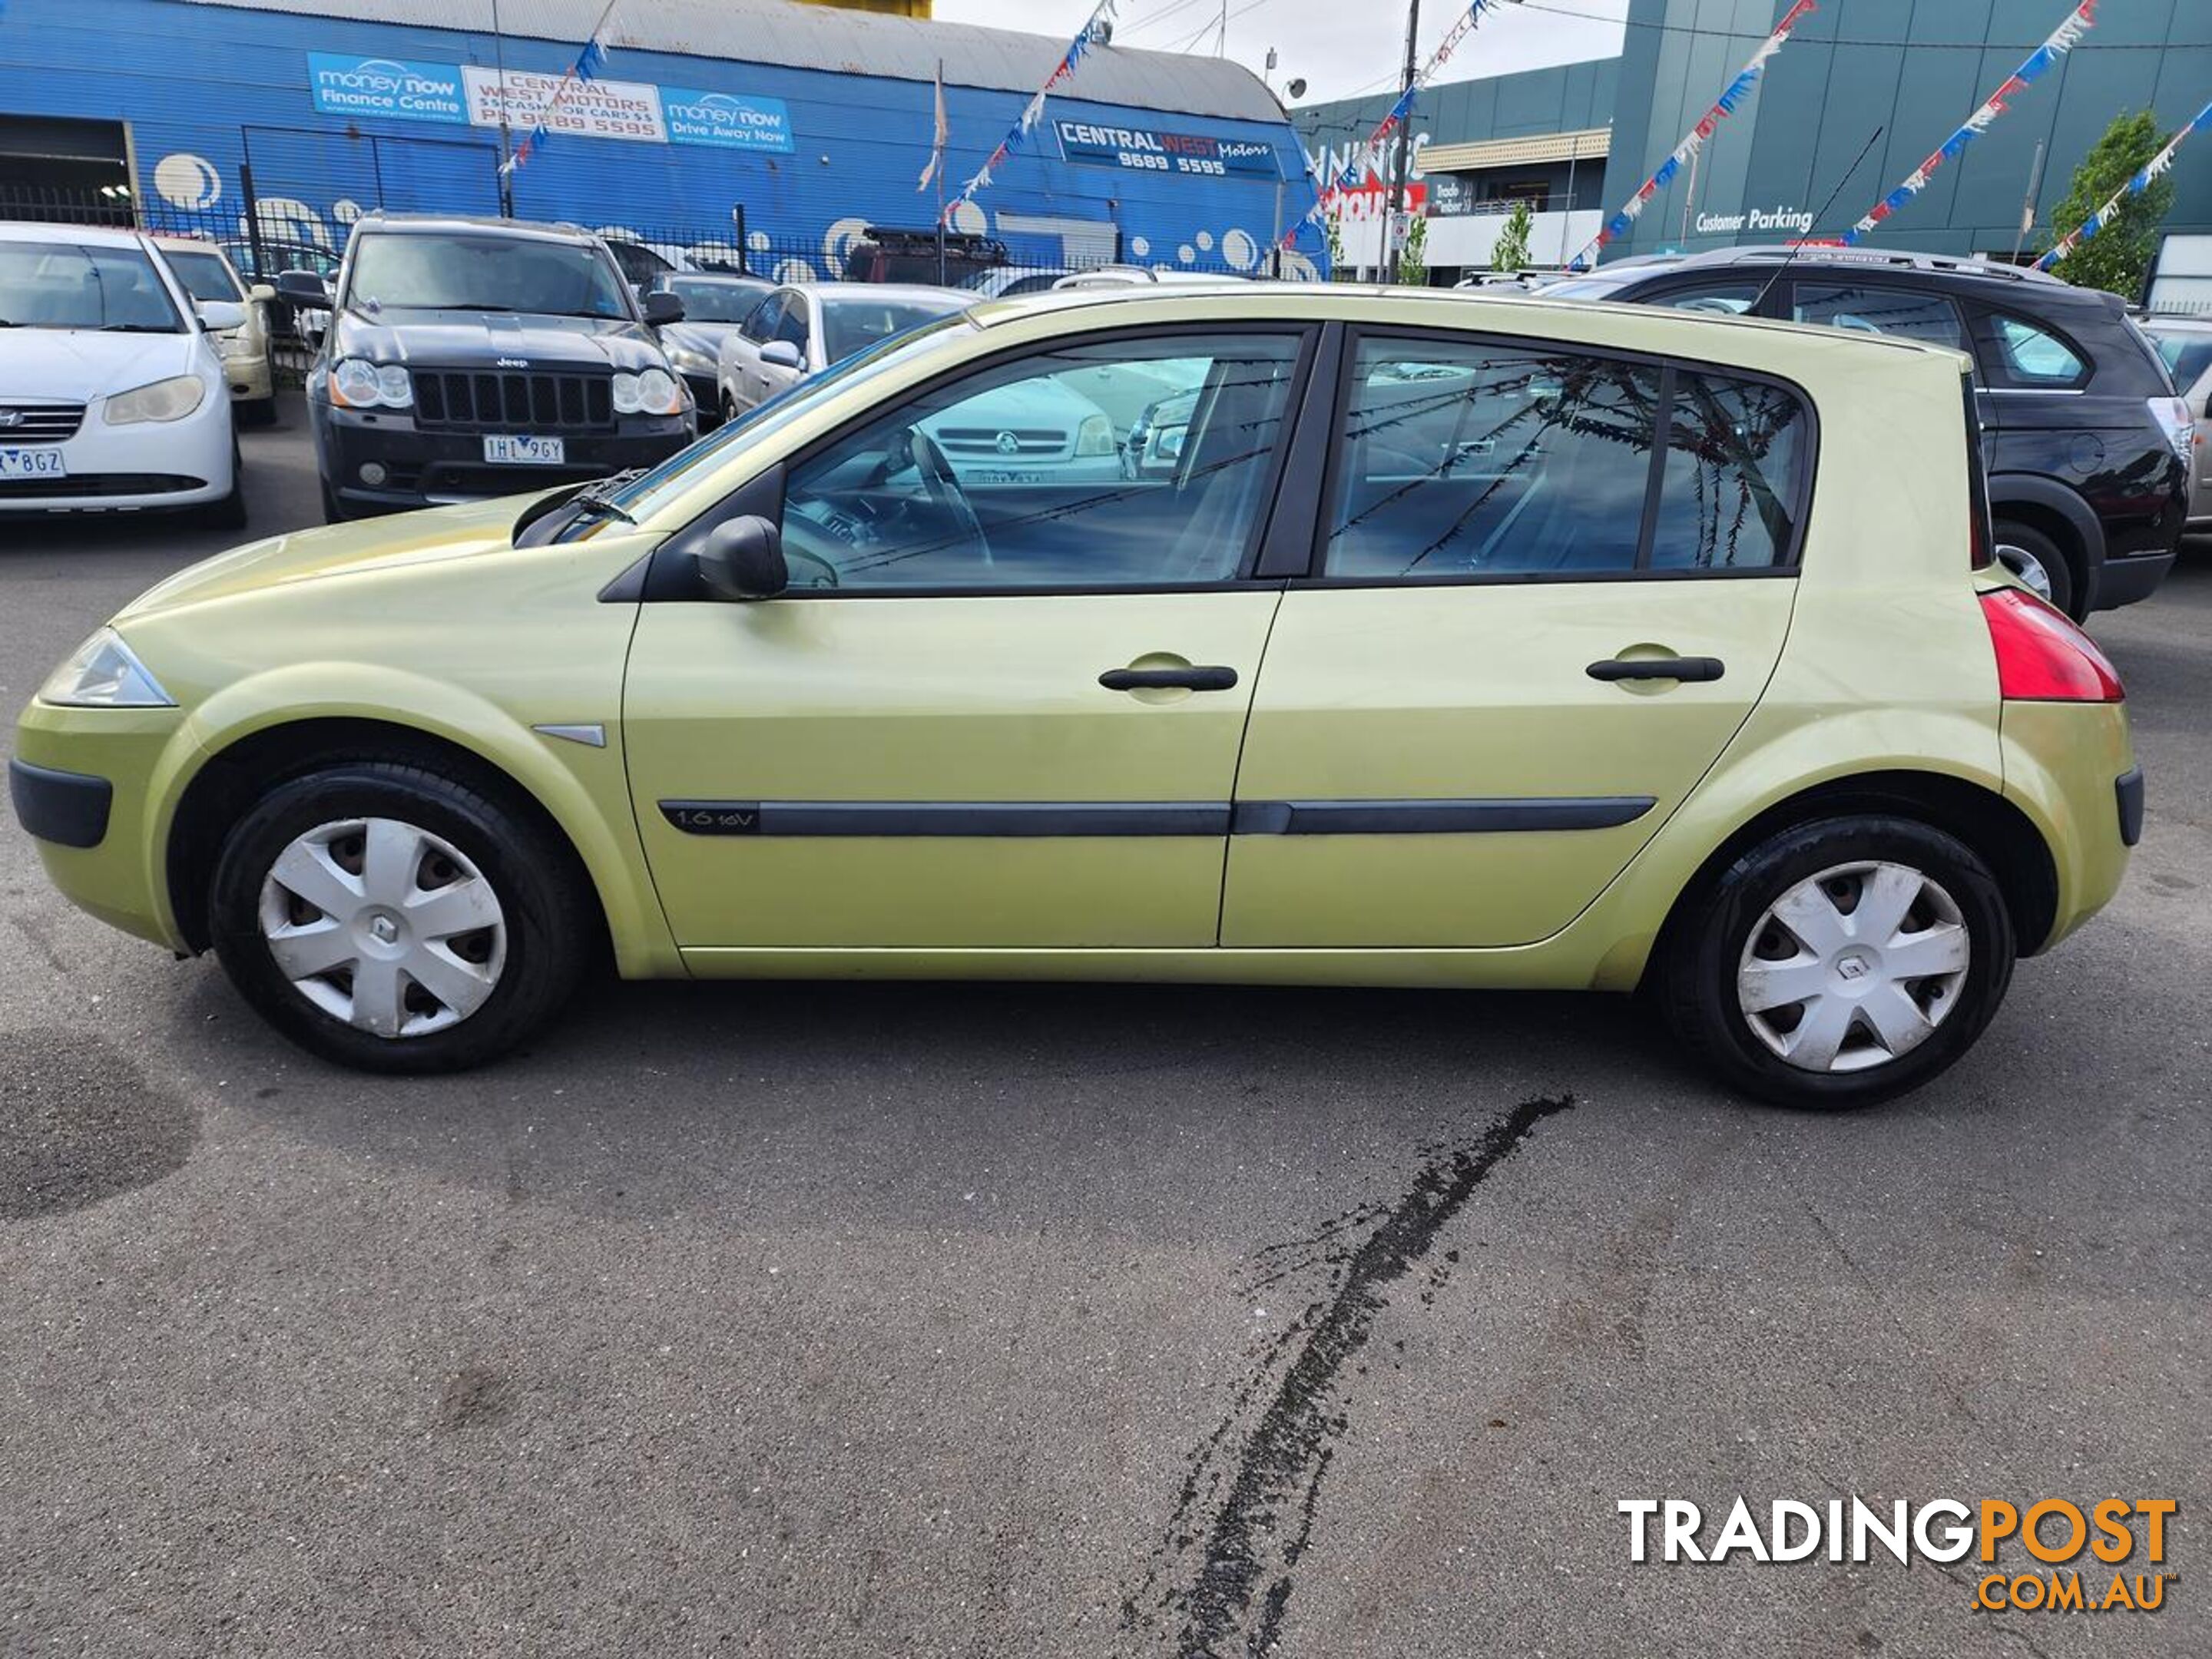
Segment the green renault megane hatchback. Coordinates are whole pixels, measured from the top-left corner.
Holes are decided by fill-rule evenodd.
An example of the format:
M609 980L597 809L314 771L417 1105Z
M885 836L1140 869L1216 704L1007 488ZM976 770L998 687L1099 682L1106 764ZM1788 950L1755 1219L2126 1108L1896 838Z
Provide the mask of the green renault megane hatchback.
M2051 947L2112 897L2140 826L2142 790L2117 676L2085 635L1992 564L1966 358L1899 340L1641 308L1347 289L1238 284L992 301L873 347L649 471L590 487L263 539L176 574L131 603L54 674L21 719L11 793L55 883L95 916L185 954L213 949L245 998L305 1048L351 1066L420 1073L485 1061L545 1026L596 958L627 976L1084 978L1648 991L1696 1053L1742 1090L1817 1106L1867 1102L1929 1079L1968 1049L1996 1011L2018 955ZM993 418L1018 408L1079 409L1122 453L1103 475L961 465L949 451L1022 457L1075 439Z

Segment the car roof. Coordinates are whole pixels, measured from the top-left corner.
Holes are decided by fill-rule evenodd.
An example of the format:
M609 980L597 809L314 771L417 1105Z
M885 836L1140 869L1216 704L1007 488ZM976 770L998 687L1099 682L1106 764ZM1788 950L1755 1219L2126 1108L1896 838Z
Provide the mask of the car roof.
M167 251L210 252L224 258L222 244L209 239L194 236L151 234L146 239L157 247Z
M134 228L70 225L42 222L0 221L0 240L27 241L61 240L82 246L143 249L147 238Z
M786 284L813 294L823 301L880 299L946 301L955 309L969 302L973 295L968 291L929 284L853 282L828 282Z
M526 240L568 243L600 240L594 234L574 224L514 220L492 216L389 214L377 210L363 215L353 227L356 234L365 231L407 234L472 234L492 232Z
M1601 311L1658 331L1683 335L1683 345L1668 349L1691 353L1698 334L1717 330L1740 340L1743 331L1764 331L1778 338L1815 343L1826 352L1842 341L1870 350L1901 351L1966 362L1964 355L1949 347L1893 335L1862 334L1817 325L1525 294L1352 284L1223 279L1209 285L1189 283L1066 289L973 301L967 314L981 328L995 327L1045 313L1119 308L1138 321L1148 311L1188 321L1192 313L1215 313L1223 322L1264 319L1400 322L1408 310L1434 310L1438 326L1493 327L1501 333L1527 335L1531 317L1549 312L1572 318Z
M2135 319L2147 331L2166 331L2191 333L2212 332L2212 316L2191 313L2152 312Z
M1565 279L1618 276L1623 280L1668 272L1741 268L1770 271L1787 264L1793 273L1806 270L1840 270L1954 278L2012 285L2030 285L2037 295L2075 295L2082 292L2051 273L1981 258L1899 250L1832 246L1806 243L1732 246L1692 252L1644 255L1601 264L1589 271L1566 271Z

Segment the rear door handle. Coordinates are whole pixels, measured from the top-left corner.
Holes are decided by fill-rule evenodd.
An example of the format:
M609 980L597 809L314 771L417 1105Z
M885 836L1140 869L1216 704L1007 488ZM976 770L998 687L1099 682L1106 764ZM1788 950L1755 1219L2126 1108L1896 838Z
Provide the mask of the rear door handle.
M1589 664L1585 672L1592 678L1605 682L1632 680L1671 680L1685 682L1712 682L1723 678L1725 665L1720 659L1709 657L1667 657L1663 658L1604 659Z
M1099 675L1098 683L1107 690L1120 691L1154 689L1180 689L1193 691L1227 690L1236 686L1239 678L1234 668L1224 665L1189 665L1179 667L1147 669L1120 668L1105 671Z

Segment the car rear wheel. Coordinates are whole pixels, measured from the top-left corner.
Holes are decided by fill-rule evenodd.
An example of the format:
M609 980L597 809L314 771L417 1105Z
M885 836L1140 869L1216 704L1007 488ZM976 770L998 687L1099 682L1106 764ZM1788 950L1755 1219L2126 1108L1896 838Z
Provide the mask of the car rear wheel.
M463 1069L501 1056L546 1025L574 991L593 937L586 901L567 849L536 822L488 795L416 766L371 761L338 766L280 784L245 814L225 840L210 896L210 933L225 970L243 997L285 1036L322 1058L368 1071L411 1074Z
M1995 527L1997 560L2039 596L2078 621L2082 619L2075 605L2076 583L2064 552L2051 538L2033 528L2014 521L2002 521Z
M2009 982L2016 949L2008 913L1991 872L1972 851L1952 836L1910 819L1869 816L1832 818L1781 832L1739 857L1676 926L1662 969L1662 998L1672 1024L1690 1049L1737 1088L1779 1103L1828 1109L1869 1104L1914 1088L1939 1074L1970 1048L1994 1015Z

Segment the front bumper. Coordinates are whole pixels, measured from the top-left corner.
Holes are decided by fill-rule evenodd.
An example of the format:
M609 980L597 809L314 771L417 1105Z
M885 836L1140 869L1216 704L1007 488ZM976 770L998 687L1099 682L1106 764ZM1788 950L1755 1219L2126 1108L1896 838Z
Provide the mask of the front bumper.
M210 393L192 414L179 421L111 426L105 422L100 399L87 409L76 434L58 444L36 447L59 450L65 477L0 480L0 514L112 512L184 508L227 497L233 483L233 426L228 397Z
M225 380L234 402L265 402L274 396L270 360L265 350L257 354L235 356L225 356L222 361Z
M655 464L690 443L696 434L690 413L671 416L622 416L611 431L547 433L562 439L565 461L558 466L507 465L484 460L484 431L422 430L408 411L353 411L316 401L313 423L321 474L342 504L361 510L400 510L516 495ZM372 483L361 477L362 467L381 467L382 481Z
M34 765L12 757L8 767L11 804L20 823L33 838L64 847L81 849L96 848L105 839L112 804L113 785L107 778Z

